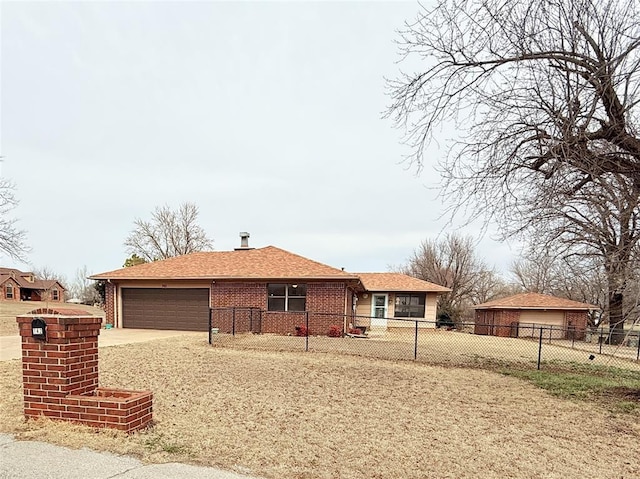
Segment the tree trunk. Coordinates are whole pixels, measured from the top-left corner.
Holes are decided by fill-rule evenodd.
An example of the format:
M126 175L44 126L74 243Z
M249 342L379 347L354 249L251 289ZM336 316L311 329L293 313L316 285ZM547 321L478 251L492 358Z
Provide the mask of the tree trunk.
M624 325L625 319L623 313L623 293L617 291L612 288L609 293L609 316L610 332L607 343L614 345L618 345L621 344L625 337Z

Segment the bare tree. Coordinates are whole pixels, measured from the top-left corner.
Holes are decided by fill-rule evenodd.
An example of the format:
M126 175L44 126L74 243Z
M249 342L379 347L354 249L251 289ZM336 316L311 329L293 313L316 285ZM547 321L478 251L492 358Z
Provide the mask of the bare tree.
M184 203L176 210L171 210L168 206L158 207L153 211L151 221L146 221L138 218L134 222L135 227L124 243L128 254L136 255L148 261L153 261L204 250L211 249L213 241L208 238L204 230L197 224L198 208L194 203Z
M48 266L37 267L31 266L31 271L36 279L48 282L44 291L45 291L43 298L44 299L48 300L52 298L52 290L55 286L54 282L57 281L62 287L67 288L67 284L66 276L55 271L55 270ZM65 289L65 299L69 297L70 291Z
M86 264L82 267L77 269L75 275L74 280L70 288L70 293L72 297L78 299L81 303L91 305L101 302L101 299L95 284L96 282L89 279L90 273L89 274Z
M66 276L57 272L52 268L46 265L41 267L31 267L32 272L36 279L47 281L57 281L64 286L66 283Z
M592 326L600 325L607 307L607 278L604 270L597 258L587 258L576 256L554 256L547 251L529 250L526 255L515 261L512 265L511 272L520 291L534 292L551 295L600 306L600 311L589 311L589 321Z
M25 261L26 255L29 249L26 243L26 232L17 228L16 224L18 220L9 216L10 212L17 206L18 202L15 196L14 190L14 186L8 179L0 177L0 253L3 253L16 260Z
M406 274L450 288L451 292L441 295L438 304L438 314L447 314L457 321L461 318L466 307L471 303L480 300L487 300L494 296L491 290L497 287L501 284L494 272L488 269L484 262L477 257L471 236L463 237L456 234L447 234L443 240L426 240L416 249L406 265L400 269Z
M533 241L548 249L554 248L556 255L562 255L574 264L586 264L603 271L606 279L605 288L607 292L606 311L612 331L611 342L620 342L624 337L624 326L626 316L623 305L625 292L634 272L634 253L640 244L640 182L637 186L632 180L622 175L612 173L594 178L578 191L568 191L558 186L553 195L548 195L544 206L538 209L536 220L537 229L532 235Z
M513 287L506 283L502 277L493 269L479 271L475 276L474 283L470 297L470 306L479 304L490 301L497 298L510 295L513 291Z
M640 3L634 0L550 0L538 3L527 0L441 0L433 10L423 12L401 32L401 47L405 56L427 60L425 70L389 82L392 104L388 113L406 132L406 141L414 148L409 160L421 165L425 146L433 139L442 122L453 122L461 132L440 167L443 177L443 193L453 214L465 210L472 218L482 216L497 222L504 237L517 236L530 240L535 233L548 247L559 245L567 255L600 256L608 278L608 313L614 328L625 327L621 306L630 271L630 255L638 236L637 216L640 185ZM615 203L611 192L621 188L624 204ZM608 223L611 216L618 216L613 225ZM607 201L597 201L604 191ZM596 228L585 227L596 219ZM549 228L553 233L540 235Z
M636 273L628 284L625 292L623 308L625 312L626 322L632 325L640 325L640 275L638 272L640 269L640 265L636 264Z
M528 257L515 259L511 266L511 272L517 285L521 291L545 294L551 294L555 289L556 271L552 256L535 253L535 260L531 258L531 251Z

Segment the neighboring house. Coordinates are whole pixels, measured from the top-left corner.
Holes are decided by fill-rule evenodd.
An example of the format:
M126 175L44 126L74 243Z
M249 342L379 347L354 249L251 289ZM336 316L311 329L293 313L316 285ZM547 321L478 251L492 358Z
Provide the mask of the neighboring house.
M545 338L553 338L580 339L584 337L587 327L587 319L589 311L601 309L597 306L543 294L533 293L524 293L484 303L475 306L475 334L490 335L506 337L530 337L539 334L539 327L545 328Z
M448 288L399 273L356 273L360 279L364 291L357 294L356 309L356 318L353 326L365 326L371 329L393 327L415 327L415 321L405 321L409 319L413 320L417 319L429 321L428 323L418 323L424 327L435 327L438 296L452 290Z
M244 322L244 326L251 330L258 324L261 333L295 334L296 328L305 325L308 316L311 334L326 334L330 327L336 325L346 331L352 323L356 304L362 304L375 295L385 294L388 314L398 314L395 308L388 309L388 301L396 301L400 293L405 292L411 314L421 311L420 304L414 309L411 304L411 293L416 295L416 301L425 303L424 314L434 315L435 297L430 294L435 286L401 275L382 275L380 283L392 288L367 292L360 275L338 269L272 246L255 249L248 247L247 238L243 237L242 246L232 251L199 252L94 275L90 279L106 281L106 322L117 327L206 331L209 323L209 309L211 307L215 326L226 332L234 325ZM401 280L403 284L400 289L395 289Z
M0 300L7 301L37 301L64 302L64 296L65 288L56 280L38 280L32 272L23 272L16 269L0 267Z

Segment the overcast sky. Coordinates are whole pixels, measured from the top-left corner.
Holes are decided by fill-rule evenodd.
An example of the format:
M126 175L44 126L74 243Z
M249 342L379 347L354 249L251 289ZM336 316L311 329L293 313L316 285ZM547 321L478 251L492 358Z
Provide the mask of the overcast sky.
M401 66L394 41L404 21L415 17L419 7L415 2L360 3L84 2L1 2L1 133L2 175L14 180L21 203L15 212L32 248L27 265L0 256L1 265L25 269L47 267L70 278L85 264L90 274L120 268L127 256L123 243L137 217L147 219L155 206L193 202L200 208L200 224L214 240L215 250L229 250L239 245L239 231L249 231L251 247L273 245L349 271L383 271L406 260L423 239L438 237L446 221L438 219L444 209L432 187L439 180L431 166L445 153L433 145L420 176L400 163L408 148L400 143L401 132L381 116L390 99L385 96L384 77L396 76ZM505 270L513 258L508 247L484 237L477 250L489 265ZM478 229L465 228L459 232L476 236Z

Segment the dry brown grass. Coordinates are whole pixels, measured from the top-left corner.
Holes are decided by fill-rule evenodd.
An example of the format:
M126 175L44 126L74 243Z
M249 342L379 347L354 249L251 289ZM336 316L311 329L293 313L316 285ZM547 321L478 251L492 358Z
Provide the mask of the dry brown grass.
M19 302L7 301L0 301L0 336L17 335L18 331L16 320L18 315L27 313L35 309L48 307L53 308L78 309L86 311L93 315L104 317L105 313L102 309L91 306L68 303L59 303L24 301Z
M640 423L637 416L613 415L592 404L557 399L521 380L479 370L434 367L412 362L398 362L318 353L251 351L209 347L205 338L187 337L100 349L101 385L154 390L154 428L129 436L47 421L23 421L21 413L20 361L0 362L1 409L0 430L28 438L137 456L151 462L178 461L209 465L272 478L320 479L325 478L489 478L499 477L522 478L621 478L640 477Z

